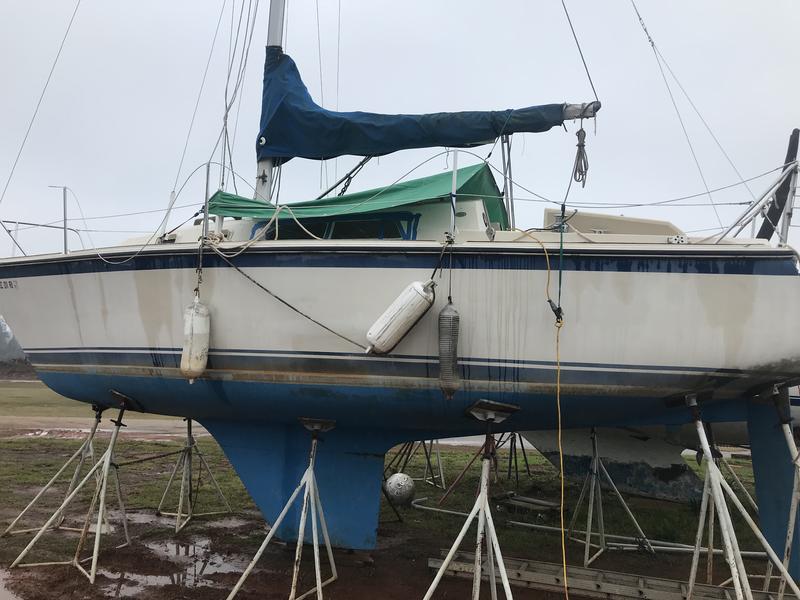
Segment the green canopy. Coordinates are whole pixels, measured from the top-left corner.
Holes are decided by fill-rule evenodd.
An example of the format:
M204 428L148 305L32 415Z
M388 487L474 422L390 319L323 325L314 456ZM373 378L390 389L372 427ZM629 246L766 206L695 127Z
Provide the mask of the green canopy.
M385 187L340 196L288 204L296 218L321 218L368 213L446 200L450 196L452 185L452 171L398 183ZM459 199L480 198L484 200L490 222L499 223L502 229L508 229L508 220L501 194L488 165L483 163L462 168L457 170L457 194ZM276 208L261 201L239 196L218 190L209 200L209 213L227 217L243 217L269 219L273 216ZM285 210L278 215L282 219L291 218L289 212Z

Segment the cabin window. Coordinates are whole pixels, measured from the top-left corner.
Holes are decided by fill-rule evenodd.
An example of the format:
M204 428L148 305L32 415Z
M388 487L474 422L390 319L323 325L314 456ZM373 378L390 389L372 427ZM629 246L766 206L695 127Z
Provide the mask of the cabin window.
M278 239L287 240L311 239L309 235L292 219L281 219L278 225ZM316 219L304 219L302 222L304 228L319 238L325 238L328 225L327 221ZM276 234L274 222L269 228L261 239L274 240ZM267 221L261 221L254 225L251 231L251 238L261 230L266 225Z
M399 224L393 221L373 219L365 219L363 220L355 220L337 221L332 224L332 229L330 233L330 239L404 239Z
M382 213L347 215L324 218L302 218L302 226L319 238L330 239L392 239L415 240L420 215L408 212L388 212ZM308 234L292 219L282 219L279 224L277 237L282 240L297 239L309 239ZM267 221L260 221L253 226L250 236L251 239L266 225ZM261 239L274 240L276 231L273 224Z
M420 215L408 212L388 212L368 215L339 216L332 220L328 233L329 239L394 239L411 240L416 239L417 226Z

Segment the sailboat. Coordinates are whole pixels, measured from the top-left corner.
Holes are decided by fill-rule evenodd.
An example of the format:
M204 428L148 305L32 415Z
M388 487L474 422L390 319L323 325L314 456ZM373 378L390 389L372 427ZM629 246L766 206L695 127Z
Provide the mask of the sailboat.
M281 48L284 2L272 0L267 44L260 130L256 136L257 182L254 198L209 189L203 215L192 224L149 243L0 260L0 308L43 382L61 395L99 406L116 407L123 397L126 409L196 419L217 439L267 520L273 520L306 467L308 435L299 418L335 421L318 450L316 473L333 544L361 550L375 546L384 458L387 449L405 441L483 433L484 427L465 413L477 401L500 402L518 409L502 426L509 430L553 429L559 421L565 427L676 425L692 421L685 398L699 399L704 421L747 421L759 409L750 401L800 381L800 312L786 309L779 320L766 318L764 307L800 305L798 255L786 243L797 172L797 130L778 178L726 233L704 239L692 237L669 222L550 210L540 231L516 229L506 167L499 174L484 162L453 167L453 171L360 192L283 205L272 202L276 167L296 158L322 160L344 155L378 156L418 147L469 148L486 142L504 144L516 132L545 132L567 121L591 119L600 108L598 102L558 103L505 111L401 115L332 112L314 104L293 61ZM207 344L186 362L185 309L195 316L205 309ZM448 306L458 313L458 339L447 338L451 362L443 362L439 317ZM748 240L733 236L766 213L760 234ZM406 301L423 306L412 318L396 320ZM764 525L781 541L784 520ZM757 477L768 486L775 476L757 468ZM289 540L298 533L287 523L280 534Z

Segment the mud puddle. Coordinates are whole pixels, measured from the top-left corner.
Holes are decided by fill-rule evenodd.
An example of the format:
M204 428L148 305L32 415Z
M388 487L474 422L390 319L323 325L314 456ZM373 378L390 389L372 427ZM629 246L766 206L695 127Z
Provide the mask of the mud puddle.
M125 570L106 568L99 569L97 574L112 582L102 586L105 596L113 598L133 597L152 589L159 589L165 586L176 586L184 588L206 588L221 589L228 587L215 581L212 576L219 574L240 573L246 568L250 558L234 555L223 555L210 551L211 541L207 538L198 538L189 542L159 541L149 542L143 545L160 559L168 561L172 572L165 574L147 575ZM5 600L1 595L0 600Z

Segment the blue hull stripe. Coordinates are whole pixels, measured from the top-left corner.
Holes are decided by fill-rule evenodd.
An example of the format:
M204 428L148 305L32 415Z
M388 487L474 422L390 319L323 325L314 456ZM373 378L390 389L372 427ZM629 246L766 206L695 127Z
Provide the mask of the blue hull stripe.
M785 250L775 250L744 253L740 250L716 251L683 250L673 252L637 250L581 250L565 250L562 266L563 271L619 272L798 276L794 252ZM394 251L381 247L373 249L323 249L310 247L295 250L259 248L253 249L231 260L239 267L292 268L304 267L341 268L402 268L431 270L437 264L440 250L435 248L398 248ZM180 248L169 251L144 253L123 264L110 264L91 256L46 258L0 265L0 279L55 275L95 273L136 270L193 269L197 266L197 250ZM539 271L547 268L545 257L540 249L483 249L479 250L456 248L453 253L453 269L523 270ZM230 268L214 253L206 253L202 261L205 268ZM103 255L112 260L116 253Z
M438 361L431 357L416 357L385 359L329 353L325 356L311 354L299 355L291 353L282 356L271 353L245 352L221 352L212 350L209 355L208 371L212 377L215 371L264 371L286 373L314 373L325 376L403 377L427 379L435 385L439 372ZM562 383L567 384L640 386L649 388L668 387L683 387L701 384L714 387L743 378L758 377L760 373L726 369L712 369L696 367L632 365L566 362L562 364ZM28 354L36 367L45 370L54 365L148 367L175 369L180 367L180 350L169 351L144 349L134 352L117 349L104 350L88 349L83 351L52 352L45 350L29 350ZM469 358L460 360L461 376L464 381L531 384L553 384L555 363L546 361L512 361L506 362ZM771 372L769 376L773 378L790 378L794 375Z
M181 348L119 347L60 347L56 348L25 348L25 353L35 357L36 364L117 364L117 358L125 357L134 364L145 366L163 366L148 361L148 357L156 357L159 363L175 362L173 366L179 366ZM316 361L329 358L342 362L383 365L398 363L438 364L438 356L392 354L385 356L370 356L362 353L245 349L220 349L210 348L208 360L245 359L264 357L281 358L288 355L293 360L307 358ZM744 375L747 371L739 369L713 369L702 367L671 365L652 365L563 361L560 366L585 369L642 371L649 372L686 372ZM462 357L458 361L463 364L485 364L509 367L514 366L555 367L555 361L539 361L508 359L496 359L480 357Z

